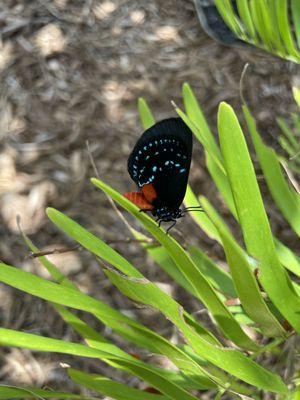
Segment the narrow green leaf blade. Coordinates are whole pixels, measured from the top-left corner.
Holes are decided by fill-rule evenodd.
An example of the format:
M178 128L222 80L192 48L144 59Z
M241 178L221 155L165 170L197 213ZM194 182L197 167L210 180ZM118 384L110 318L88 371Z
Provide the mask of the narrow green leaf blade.
M227 261L230 268L232 277L240 300L244 309L251 319L257 323L264 334L270 337L285 336L283 328L269 310L261 294L258 284L245 256L244 252L233 238L227 227L219 221L217 214L212 206L205 197L201 197L201 203L207 214L211 219L217 228L222 239L224 249Z
M143 213L140 213L138 208L125 198L103 182L92 177L92 183L103 191L121 206L137 218L144 226L165 248L184 276L188 279L189 283L193 286L198 297L206 306L211 312L223 333L234 342L242 347L254 350L258 346L248 337L234 318L222 302L206 278L196 267L190 257L186 254L182 248L170 235L166 235L164 231L158 227L156 223L148 216Z
M287 269L299 277L300 277L300 261L299 257L297 257L295 253L282 243L279 241L275 239L276 254L281 264L285 266Z
M155 121L150 109L147 104L145 100L143 98L139 98L138 103L138 109L141 122L142 126L145 130L149 128L155 124Z
M300 333L300 320L299 316L300 308L300 299L296 294L293 288L290 280L287 274L279 262L275 251L275 247L271 231L261 197L254 170L243 134L236 116L232 108L227 103L221 103L219 111L218 120L219 134L222 154L224 158L226 170L229 178L238 214L240 225L242 229L245 243L248 251L251 256L259 261L260 281L274 304L295 329Z
M198 375L200 382L207 381L205 374L200 367L196 365L188 359L186 361L186 356L166 339L148 329L136 321L132 320L124 315L97 300L95 300L77 290L72 289L50 282L26 272L17 269L0 263L0 281L33 295L52 302L91 313L126 339L137 345L147 348L149 351L166 355L176 365L188 375L190 370L185 370L186 366L192 365L193 374L199 368ZM105 344L101 338L95 338L91 332L86 332L89 345L98 348L99 345ZM209 332L202 328L201 335L214 343L218 343ZM69 315L61 309L58 311L69 321L72 319L76 325L76 318ZM110 344L110 348L122 355L126 354L119 349ZM77 325L77 329L81 334L84 333L81 326ZM200 376L204 376L203 380Z
M59 271L59 269L51 262L50 262L46 256L40 256L42 257L38 257L38 258L41 263L49 273L56 282L68 287L75 289L77 289L75 285ZM35 253L39 252L39 250L24 232L22 232L22 236L24 240L25 243L32 252Z
M275 151L264 144L258 132L257 131L255 122L249 110L245 104L243 110L249 130L255 150L267 184L271 194L282 214L296 233L300 236L300 196L292 189L289 186L285 180Z
M197 103L196 97L189 86L185 86L185 90L186 102L189 103L189 116L185 115L182 111L176 108L177 112L190 127L193 132L205 149L206 161L207 168L222 197L235 219L238 220L237 213L230 185L226 172L224 168L222 155L217 157L217 152L219 155L221 151L215 152L209 142L208 138L212 135L200 107ZM281 263L287 268L298 275L300 265L293 254L281 243L275 237L277 255ZM215 228L205 214L197 213L191 213L191 216L204 232L211 238L221 243L221 241ZM185 200L185 204L188 206L198 204L198 200L188 184ZM201 134L207 130L208 130L208 134ZM195 118L193 123L190 118ZM296 88L293 92L296 93ZM199 125L196 125L197 121ZM200 109L200 114L198 114Z
M61 229L69 236L88 250L103 260L109 263L125 274L137 277L143 277L127 260L105 243L87 230L83 228L77 223L60 212L52 208L48 208L46 211L47 215L51 221Z
M246 382L266 390L285 393L287 389L279 377L263 368L236 350L225 349L214 345L208 342L202 338L190 327L186 323L181 309L175 301L171 302L164 295L158 294L155 285L146 280L134 279L125 277L111 270L104 271L114 285L116 285L120 291L130 298L134 300L158 309L180 329L187 340L199 356L209 361L213 364Z
M75 289L63 286L59 284L47 281L37 276L5 264L0 263L0 281L34 296L41 298L48 301L84 311L92 313L100 316L113 318L120 322L132 322L129 318L103 303L84 294Z
M158 265L176 282L181 286L188 292L194 296L198 296L197 295L193 287L185 277L180 271L177 266L169 255L166 251L163 246L155 246L157 247L147 248L147 252Z
M204 254L200 248L191 247L188 249L191 256L197 267L201 269L202 273L207 277L215 288L222 293L231 298L236 298L237 294L232 280L231 276Z
M291 7L292 15L293 25L295 29L295 33L298 45L298 48L300 48L300 4L298 0L291 0Z
M248 0L237 0L237 6L239 15L244 26L246 30L245 34L246 34L248 39L249 39L255 43L257 39L256 36L256 32L253 21L251 17L251 13L249 8L249 4Z
M210 155L209 153L206 153L206 165L209 172L217 188L233 216L237 219L237 214L234 201L229 182L224 169L221 169L220 167Z
M182 89L182 94L185 108L187 116L194 125L199 128L199 131L196 131L195 134L198 139L201 143L206 143L208 148L218 159L222 159L221 155L220 150L217 144L214 136L210 129L202 110L190 86L186 83L184 83Z
M52 352L99 359L134 375L147 382L168 396L172 396L177 390L177 394L173 400L195 400L195 397L190 395L187 391L179 386L180 382L173 382L170 378L176 375L144 363L127 354L113 345L108 343L97 343L97 349L79 344L40 336L16 331L7 329L0 328L0 346L8 346L19 347L42 352ZM180 378L179 373L177 376Z
M100 346L96 349L91 348L84 345L41 336L17 331L8 329L0 328L0 346L18 347L43 352L51 352L60 353L83 357L115 360L124 359L131 361L131 357L124 352L113 345L108 343L101 343L101 350Z
M47 213L51 220L63 231L86 248L99 257L105 259L110 264L123 273L132 277L144 278L142 274L118 254L118 253L111 248L111 258L107 253L107 245L101 240L90 233L80 225L60 212L54 209L47 209ZM207 336L208 341L209 340L217 341L205 328L198 326L199 330L201 327L201 334ZM135 328L144 329L143 333L145 334L145 328L137 323L136 324ZM155 344L160 337L153 337L151 342ZM147 330L147 335L151 334L151 331ZM108 321L111 327L112 321ZM183 272L177 271L182 275ZM121 325L118 331L124 325ZM115 325L113 329L118 328ZM120 262L124 260L127 262ZM123 195L121 199L124 199ZM147 341L147 342L149 346L149 341ZM130 325L130 320L128 322Z
M299 142L298 142L294 133L287 123L283 118L278 117L277 120L277 122L282 131L285 135L290 145L292 150L292 154L294 154L299 150L300 146ZM249 109L246 110L250 113Z
M205 213L197 212L193 212L195 213L190 213L191 218L195 221L206 234L209 237L219 242L221 241L219 237L219 235L216 229ZM200 205L198 200L196 196L190 186L188 184L185 196L184 203L186 207L191 206L195 206Z
M204 147L206 160L207 169L212 177L214 182L232 213L236 215L235 207L231 191L223 165L222 156L219 147L213 134L210 129L202 110L190 86L185 83L182 90L184 103L186 111L186 123L189 121L192 123L190 127L196 137ZM191 216L198 222L202 222L199 225L209 226L209 233L206 228L205 232L211 237L210 233L212 230L209 223L205 220L206 216L204 216L197 214ZM187 205L194 205L189 199L190 197L196 204L196 198L192 195L190 187L188 187L185 201ZM178 115L185 119L185 115L177 108Z
M97 398L91 397L87 397L70 393L60 392L49 390L45 390L37 388L23 388L12 386L0 385L0 400L33 399L37 400L50 399L58 399L56 400L65 399L70 400L74 399L83 400L97 400Z
M237 17L235 13L232 5L231 0L215 0L215 5L217 8L227 26L238 36L242 36L243 30L240 22Z
M293 88L293 95L296 102L299 108L300 108L300 88L299 88L295 86Z
M169 398L163 395L151 394L144 391L132 388L120 383L109 379L99 375L90 375L77 370L72 369L68 369L68 373L71 379L76 383L81 386L85 387L92 391L100 393L104 396L108 396L113 399L118 400L166 400Z
M288 5L287 0L281 0L276 2L277 20L280 34L283 42L286 48L287 53L291 56L295 58L300 63L300 52L296 49L291 29L289 24Z

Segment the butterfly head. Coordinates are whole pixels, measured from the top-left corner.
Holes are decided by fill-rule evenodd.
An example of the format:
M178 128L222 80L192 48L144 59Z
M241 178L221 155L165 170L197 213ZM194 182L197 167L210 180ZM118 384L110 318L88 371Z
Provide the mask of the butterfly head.
M157 220L161 220L165 222L173 221L178 219L182 217L183 215L182 210L178 208L176 209L171 209L166 206L162 206L152 210L152 212L153 216L157 217Z

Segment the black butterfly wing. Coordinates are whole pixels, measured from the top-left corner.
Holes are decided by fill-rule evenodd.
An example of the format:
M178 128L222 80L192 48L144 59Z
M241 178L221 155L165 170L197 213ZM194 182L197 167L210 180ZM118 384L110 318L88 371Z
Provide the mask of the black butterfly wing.
M136 144L128 160L128 171L131 177L141 189L145 184L152 184L157 194L156 206L166 206L171 209L175 209L179 207L183 200L185 194L188 178L191 160L192 150L192 132L180 118L171 118L159 122L144 132Z

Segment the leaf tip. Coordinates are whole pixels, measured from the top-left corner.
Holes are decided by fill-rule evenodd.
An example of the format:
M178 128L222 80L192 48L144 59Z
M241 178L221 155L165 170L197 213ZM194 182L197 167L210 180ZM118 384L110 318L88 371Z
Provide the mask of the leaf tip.
M190 90L190 85L186 82L184 82L182 86L183 91L188 90Z
M231 110L230 111L234 110L232 108L227 102L223 101L222 101L219 106L219 112Z
M294 98L298 106L300 107L300 88L299 88L295 86L292 89Z
M100 181L96 178L92 177L91 179L90 177L90 181L93 185L97 186L97 185L99 182Z
M47 207L45 211L46 214L50 219L52 214L53 216L53 213L57 211L56 209L51 207Z

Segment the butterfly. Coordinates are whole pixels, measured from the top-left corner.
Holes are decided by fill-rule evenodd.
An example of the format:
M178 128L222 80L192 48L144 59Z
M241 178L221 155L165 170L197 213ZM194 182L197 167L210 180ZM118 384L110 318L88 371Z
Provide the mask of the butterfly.
M188 126L179 118L168 118L157 123L145 131L139 139L128 159L128 171L130 176L139 188L139 192L131 192L123 194L126 198L139 207L141 211L150 211L160 226L162 222L173 222L167 232L175 225L178 219L184 216L184 212L189 209L179 209L182 203L185 195L188 179L191 161L193 143L192 138L192 133Z

